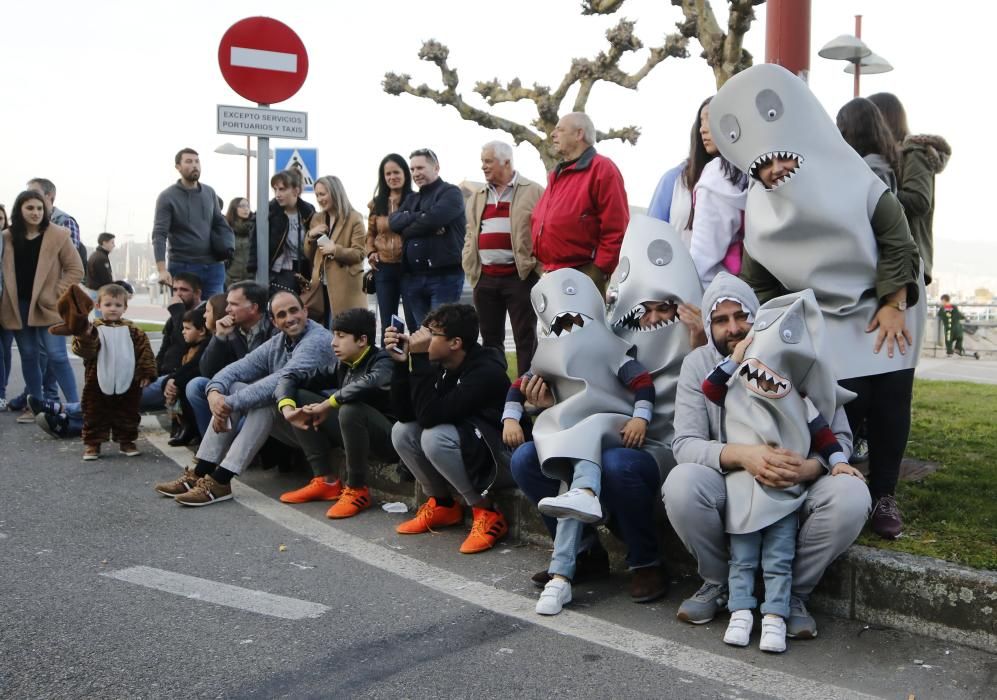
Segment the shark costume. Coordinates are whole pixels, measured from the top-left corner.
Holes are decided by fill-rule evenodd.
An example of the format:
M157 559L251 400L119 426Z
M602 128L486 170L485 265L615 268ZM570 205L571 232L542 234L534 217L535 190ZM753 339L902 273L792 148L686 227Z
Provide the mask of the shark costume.
M652 328L641 328L640 320L645 312L643 303L647 301L685 303L701 306L702 289L694 263L678 232L668 223L643 215L634 215L630 221L621 250L618 299L610 318L610 324L615 334L636 349L636 357L654 379L655 399L653 419L648 427L644 448L654 456L662 476L675 464L671 449L676 388L682 361L691 349L688 328L678 319L677 308L673 320L660 323Z
M875 215L887 216L895 211L876 212L883 206L891 207L896 202L886 186L847 143L806 84L783 67L763 63L743 71L726 82L711 102L709 116L711 132L722 155L751 177L746 206L745 251L788 292L812 288L824 314L831 346L840 350L831 355L839 379L867 376L916 367L925 324L924 290L916 248L912 242L897 254L882 250L871 225ZM891 258L883 264L900 266L909 291L905 322L915 342L907 354L872 353L876 335L865 330L879 308L881 298L896 289L877 289L877 270L882 258ZM775 157L795 157L800 165L770 190L758 180L758 169Z

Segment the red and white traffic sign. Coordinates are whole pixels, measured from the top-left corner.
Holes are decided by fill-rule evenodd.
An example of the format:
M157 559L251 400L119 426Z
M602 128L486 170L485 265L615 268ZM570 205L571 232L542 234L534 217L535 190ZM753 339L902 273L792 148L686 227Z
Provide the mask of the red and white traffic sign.
M288 99L298 91L306 79L308 68L308 57L303 42L291 28L277 20L265 17L252 17L241 20L230 27L223 36L219 46L218 59L222 74L229 86L242 97L261 104L274 104Z

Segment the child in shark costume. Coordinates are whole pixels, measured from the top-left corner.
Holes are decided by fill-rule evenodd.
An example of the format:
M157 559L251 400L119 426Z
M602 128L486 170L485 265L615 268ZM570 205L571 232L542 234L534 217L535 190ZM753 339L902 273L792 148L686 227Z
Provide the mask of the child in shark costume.
M788 292L812 288L824 315L836 376L859 396L847 409L853 428L868 420L873 529L885 538L899 536L902 524L893 496L910 425L911 389L925 324L924 293L920 259L899 201L845 140L805 83L780 66L765 64L750 68L728 80L711 102L710 127L721 154L751 176L746 207L745 254L741 275L755 290L762 302ZM885 340L887 352L879 352Z
M530 293L541 331L530 371L511 386L503 415L504 433L518 431L525 398L520 388L533 375L541 375L550 385L557 403L540 414L534 425L533 438L544 475L569 483L571 489L560 496L542 499L538 505L542 514L559 518L549 572L553 578L546 586L536 607L539 614L555 614L571 599L570 580L574 576L575 558L584 525L603 519L598 497L601 489L601 458L606 448L622 445L636 448L642 443L654 409L654 384L646 368L629 356L631 346L613 334L605 320L605 309L600 292L590 278L575 269L567 268L545 274Z
M702 289L694 263L678 232L668 223L642 215L634 215L631 219L623 243L619 265L619 297L610 318L610 325L616 335L636 348L636 357L647 369L653 378L655 391L654 413L643 448L654 456L662 478L674 464L671 448L676 390L681 363L692 348L687 327L679 321L678 306L683 303L700 306L702 302ZM668 319L647 327L641 323L648 303L668 303Z
M736 346L733 353L716 366L703 383L702 390L709 400L725 408L724 425L728 440L742 444L779 445L800 454L817 451L831 467L831 474L856 474L826 421L851 394L837 386L824 344L824 322L811 290L773 299L759 309L752 332ZM806 494L802 483L779 490L761 484L746 470L737 470L726 474L726 531L730 533L729 606L732 615L724 640L731 645L747 646L753 622L752 609L758 604L752 593L760 553L765 579L761 648L766 651L785 651L786 623L790 610L791 577L799 510Z

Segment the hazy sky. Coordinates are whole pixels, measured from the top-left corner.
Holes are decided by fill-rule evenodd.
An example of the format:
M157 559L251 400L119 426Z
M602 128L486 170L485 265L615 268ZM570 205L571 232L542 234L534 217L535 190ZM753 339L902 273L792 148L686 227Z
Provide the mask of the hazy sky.
M664 0L629 0L615 17L582 17L578 0L508 0L500 4L466 0L299 3L87 0L51 0L43 6L9 2L0 19L0 65L4 66L0 200L10 205L29 177L44 175L59 186L57 204L77 217L87 242L106 229L137 241L149 239L156 195L176 179L172 156L182 145L201 151L203 177L225 200L245 193L245 159L212 153L227 140L244 147L244 138L216 134L216 104L247 104L224 83L217 62L218 43L226 28L243 17L268 14L288 24L299 33L309 51L310 75L299 94L276 107L309 112L309 141L272 141L270 145L319 147L320 173L340 175L355 207L365 207L375 184L377 164L384 154L428 146L438 153L446 180L480 179L479 145L505 135L462 120L455 111L412 96L388 96L379 86L385 70L412 74L414 83L440 84L437 69L415 57L424 39L435 38L450 47L450 65L458 70L466 100L484 106L472 90L475 80L496 78L557 86L572 56L591 57L607 46L603 33L623 16L635 20L644 45L657 45L682 14ZM855 11L864 13L863 40L896 67L892 73L862 77L862 94L892 90L904 101L913 132L942 134L953 147L953 159L937 181L935 275L955 289L984 284L997 288L992 237L978 213L989 194L988 170L994 160L993 147L970 148L974 74L990 66L990 46L955 33L966 26L993 27L997 14L992 3L973 3L971 12L947 13L936 0L813 0L811 86L831 115L852 96L852 81L839 62L817 58L816 51L835 35L853 32ZM586 108L600 129L636 123L644 132L636 148L615 142L599 145L622 169L631 203L645 206L661 173L683 158L696 106L714 90L713 77L693 41L691 59L666 59L634 91L599 83ZM516 148L517 168L531 179L544 180L543 166L531 146ZM745 43L758 62L764 60L764 5ZM533 118L532 103L503 105L500 114L524 123ZM624 67L631 71L643 63L644 53L629 57ZM721 23L726 25L726 2L715 0Z

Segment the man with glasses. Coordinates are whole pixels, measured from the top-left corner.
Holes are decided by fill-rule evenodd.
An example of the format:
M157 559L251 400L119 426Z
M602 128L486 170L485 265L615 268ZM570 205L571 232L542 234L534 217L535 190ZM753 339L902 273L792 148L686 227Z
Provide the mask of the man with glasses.
M401 284L402 297L408 326L414 330L420 327L427 313L442 304L458 301L463 287L464 277L462 259L466 222L463 194L458 187L442 180L439 175L439 160L431 149L419 149L410 154L410 167L413 181L420 189L404 198L398 211L390 215L389 224L392 231L401 234L403 241L403 276Z
M173 294L167 310L170 316L163 328L162 343L156 357L157 370L160 377L143 389L140 411L164 410L165 406L163 391L165 383L181 366L187 347L182 334L182 321L184 314L202 303L202 281L196 274L188 272L179 272L171 279Z

